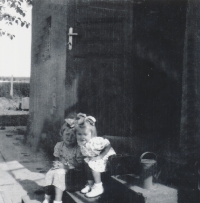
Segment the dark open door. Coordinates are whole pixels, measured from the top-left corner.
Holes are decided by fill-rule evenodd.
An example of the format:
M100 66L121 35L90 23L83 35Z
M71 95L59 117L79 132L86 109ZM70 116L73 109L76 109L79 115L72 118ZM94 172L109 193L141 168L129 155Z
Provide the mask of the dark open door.
M125 119L127 119L130 124L132 120L128 114L133 110L130 107L132 91L130 91L131 87L128 83L127 74L126 69L128 70L126 56L127 58L125 47L127 48L127 37L130 31L127 28L129 18L128 9L124 9L131 5L128 5L121 1L117 2L101 1L70 1L68 7L68 19L67 17L68 32L72 33L71 27L73 30L73 34L67 35L68 39L72 35L72 47L69 48L69 44L67 45L66 90L66 116L73 111L86 113L95 116L98 122L97 124L99 133L108 134L127 134L124 124L129 125ZM129 37L129 43L132 41Z

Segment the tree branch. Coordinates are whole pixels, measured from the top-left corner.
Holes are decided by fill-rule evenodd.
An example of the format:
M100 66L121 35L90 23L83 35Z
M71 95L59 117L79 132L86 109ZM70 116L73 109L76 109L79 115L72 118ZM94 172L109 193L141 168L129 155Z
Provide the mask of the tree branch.
M30 24L30 23L23 20L19 17L13 16L5 12L5 8L4 4L7 3L9 7L14 9L16 12L17 13L23 17L25 17L25 10L23 10L21 6L25 1L27 4L28 5L32 5L33 1L31 0L0 0L0 21L4 20L7 25L13 25L13 23L16 23L17 25L21 25L21 27L26 26L24 27L29 28ZM6 35L12 39L16 36L4 31L1 28L0 31L0 36Z

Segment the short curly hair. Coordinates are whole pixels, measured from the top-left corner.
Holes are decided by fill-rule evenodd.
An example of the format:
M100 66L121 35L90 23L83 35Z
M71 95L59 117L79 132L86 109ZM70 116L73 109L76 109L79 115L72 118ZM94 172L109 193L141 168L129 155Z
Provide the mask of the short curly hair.
M63 136L63 132L67 129L68 131L74 134L75 133L73 128L70 128L66 122L61 126L61 128L59 134L61 136Z

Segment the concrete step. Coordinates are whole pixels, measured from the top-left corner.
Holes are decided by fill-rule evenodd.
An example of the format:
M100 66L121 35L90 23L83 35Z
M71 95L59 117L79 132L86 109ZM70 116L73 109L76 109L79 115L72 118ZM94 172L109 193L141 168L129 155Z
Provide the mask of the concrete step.
M0 190L0 203L12 203L11 199L8 197L4 191Z
M79 191L75 192L71 193L73 192L67 192L67 190L64 194L63 201L63 203L99 203L100 196L95 198L88 198L83 195L85 194L81 194ZM44 194L38 195L37 194L37 198L34 194L33 194L28 193L30 194L27 195L22 197L22 199L21 203L41 203L44 199ZM33 195L34 195L34 196L33 200L31 197L33 197ZM53 203L53 199L52 201L49 203ZM7 203L11 203L9 202L4 202Z
M101 198L101 196L99 196L94 198L90 198L84 197L86 196L78 191L76 192L71 193L73 192L67 192L67 190L65 195L68 195L68 197L66 201L66 202L62 202L65 203L69 203L67 202L73 203L99 203Z
M27 195L25 196L23 196L22 199L22 203L41 203L42 199L41 201L37 200L31 200L29 196Z

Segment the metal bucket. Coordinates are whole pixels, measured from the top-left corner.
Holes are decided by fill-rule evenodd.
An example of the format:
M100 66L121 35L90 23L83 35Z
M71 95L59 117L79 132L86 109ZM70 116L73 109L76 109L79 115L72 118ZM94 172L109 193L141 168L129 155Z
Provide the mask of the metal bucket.
M152 189L153 187L153 176L155 175L156 171L157 161L157 157L155 153L151 152L146 152L142 154L140 158L140 162L142 169L141 173L142 183L142 187L145 189Z

